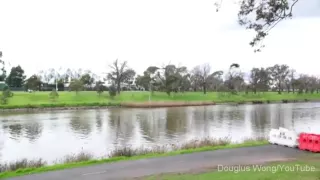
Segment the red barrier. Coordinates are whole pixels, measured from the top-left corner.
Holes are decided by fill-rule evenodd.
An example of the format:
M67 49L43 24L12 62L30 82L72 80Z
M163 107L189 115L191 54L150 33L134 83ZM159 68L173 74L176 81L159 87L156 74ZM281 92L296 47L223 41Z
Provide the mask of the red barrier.
M309 149L310 151L315 152L320 152L320 143L319 145L320 139L320 135L312 134L309 136L309 140L310 144L313 144L309 146L311 146L311 149Z
M300 133L299 140L299 149L302 150L308 150L308 144L309 138L308 140L309 134L305 133Z
M314 134L305 133L301 133L299 137L299 149L304 150L308 150L314 152L320 152L320 135Z

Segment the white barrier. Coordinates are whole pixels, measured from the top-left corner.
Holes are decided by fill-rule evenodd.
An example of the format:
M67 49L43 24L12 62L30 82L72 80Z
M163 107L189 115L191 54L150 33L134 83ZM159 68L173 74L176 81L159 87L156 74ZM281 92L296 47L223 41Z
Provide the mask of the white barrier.
M278 144L278 136L280 135L280 131L277 129L271 129L269 133L269 143L274 144Z
M281 127L278 129L271 129L270 133L269 134L269 142L272 144L276 144L284 146L293 147L297 147L298 145L298 139L299 135L293 131L287 130L289 129L281 128Z

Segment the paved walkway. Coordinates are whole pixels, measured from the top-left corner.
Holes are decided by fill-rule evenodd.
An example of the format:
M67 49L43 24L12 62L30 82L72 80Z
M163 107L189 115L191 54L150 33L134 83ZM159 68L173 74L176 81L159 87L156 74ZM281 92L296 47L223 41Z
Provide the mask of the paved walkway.
M164 173L181 172L192 170L194 170L221 165L242 165L255 164L273 161L283 160L291 158L296 158L307 153L296 149L273 145L267 145L265 146L251 147L220 150L187 154L167 157L163 157L130 161L125 161L91 166L43 173L13 178L8 178L12 180L111 180L126 179L151 175Z

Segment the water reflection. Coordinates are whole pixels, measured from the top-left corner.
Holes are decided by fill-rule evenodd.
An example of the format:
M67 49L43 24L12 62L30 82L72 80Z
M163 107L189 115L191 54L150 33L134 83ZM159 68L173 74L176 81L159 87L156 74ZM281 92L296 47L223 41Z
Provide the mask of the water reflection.
M19 140L22 135L23 129L22 124L10 124L12 125L8 125L6 128L4 125L5 130L7 127L9 130L10 135L11 135L10 137L15 140Z
M21 158L36 158L40 157L50 161L55 160L67 154L74 153L83 150L89 151L98 156L104 155L109 151L117 146L126 146L130 145L136 147L143 145L147 146L156 144L179 143L190 139L207 137L220 138L230 137L234 141L239 141L245 138L265 136L271 128L283 127L295 130L299 132L304 131L320 133L320 123L318 120L320 113L320 103L301 103L298 104L243 105L237 106L224 105L191 107L171 108L141 109L120 109L118 108L99 110L57 111L33 113L1 113L0 118L0 161L14 160Z
M41 121L40 123L38 122L31 122L33 123L24 124L23 127L25 130L25 135L26 137L30 142L31 143L37 140L41 135L43 127Z
M86 116L87 113L83 111L75 111L71 113L73 114L72 115L70 119L70 127L74 133L78 134L80 138L88 138L89 135L92 131L92 125L90 121L88 121L88 118L92 118Z

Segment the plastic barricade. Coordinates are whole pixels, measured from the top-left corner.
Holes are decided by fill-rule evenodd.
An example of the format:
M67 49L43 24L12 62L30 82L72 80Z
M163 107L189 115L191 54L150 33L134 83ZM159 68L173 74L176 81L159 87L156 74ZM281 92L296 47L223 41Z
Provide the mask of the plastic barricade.
M273 144L277 144L278 142L278 136L280 135L280 131L277 129L271 129L269 133L269 143Z
M304 133L300 133L299 138L299 149L302 150L308 150L309 135L310 134Z
M299 144L298 139L299 136L293 131L288 130L288 131L280 133L281 133L283 141L282 139L282 141L284 146L293 147L293 148L298 147Z
M278 129L271 129L270 133L269 134L269 141L271 144L275 144L289 147L293 147L294 148L299 146L299 141L298 143L299 138L298 134L293 131L284 128L280 128Z
M303 150L307 150L313 152L320 152L320 135L307 133L301 133L299 137L299 149Z

